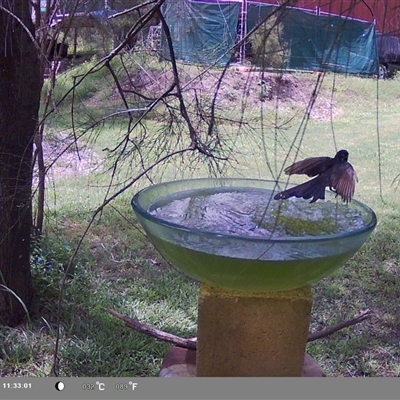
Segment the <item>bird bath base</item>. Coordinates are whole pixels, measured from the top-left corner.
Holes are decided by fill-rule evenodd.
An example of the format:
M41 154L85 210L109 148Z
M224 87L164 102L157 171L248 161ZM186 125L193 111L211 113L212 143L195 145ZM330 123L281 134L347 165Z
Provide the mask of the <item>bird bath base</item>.
M196 351L194 350L182 348L183 347L174 346L169 351L164 358L161 369L158 376L163 378L192 377L192 378L196 377ZM301 376L309 378L312 377L326 377L325 373L312 357L306 353L304 359Z
M205 284L201 284L198 308L198 339L195 374L199 377L301 377L309 328L312 300L311 290L309 286L289 291L266 293L248 293L223 289ZM191 368L187 366L187 371L194 371L193 363Z

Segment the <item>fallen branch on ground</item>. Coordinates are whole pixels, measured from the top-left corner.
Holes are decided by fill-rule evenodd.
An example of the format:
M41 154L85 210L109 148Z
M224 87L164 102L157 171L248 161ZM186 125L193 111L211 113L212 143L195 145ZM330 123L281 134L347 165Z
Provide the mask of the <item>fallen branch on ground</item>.
M105 309L105 311L116 318L121 320L130 328L160 340L171 343L177 346L189 349L196 349L197 341L188 339L185 339L169 333L167 333L157 329L149 327L139 322L110 309Z
M350 326L354 325L367 319L371 316L371 311L369 309L362 311L360 311L358 315L349 320L340 322L336 325L322 330L317 332L311 333L308 337L308 342L314 341L321 338L326 337L340 330Z
M157 329L149 327L139 322L110 309L105 309L106 312L118 319L123 321L127 327L155 338L175 345L181 347L195 350L197 346L197 340L185 339L169 333L167 333ZM307 341L309 342L326 337L344 328L354 325L363 321L371 316L371 311L367 309L367 310L361 312L353 318L339 323L337 325L309 334Z

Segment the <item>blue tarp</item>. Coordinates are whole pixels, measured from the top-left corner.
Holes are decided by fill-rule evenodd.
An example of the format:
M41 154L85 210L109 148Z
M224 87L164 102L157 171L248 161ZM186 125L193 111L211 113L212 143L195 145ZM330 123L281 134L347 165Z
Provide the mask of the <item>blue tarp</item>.
M288 54L286 68L291 69L329 71L359 74L374 75L378 73L378 62L375 27L373 23L344 18L334 15L318 15L295 8L289 8L277 14L282 22L282 44ZM276 6L257 4L250 3L248 10L247 29L250 30L275 10Z
M281 25L279 42L287 55L286 69L331 71L345 73L373 75L378 74L378 57L374 24L332 15L318 15L295 8L282 8L276 15ZM176 58L188 62L214 64L212 63L225 64L232 59L233 49L237 36L241 2L230 2L183 0L168 0L164 3L163 12L170 30ZM277 10L277 6L252 3L248 3L247 16L247 32L251 30L266 17ZM168 47L164 36L162 36L162 54L170 60Z
M373 75L378 73L378 62L375 31L375 24L332 16L318 16L302 11L292 10L284 17L283 28L284 37L290 44L290 54L288 68L314 70Z
M165 2L162 12L168 24L176 58L187 62L211 64L216 63L222 65L226 64L231 59L234 45L237 37L237 28L240 9L240 4L236 2L232 3L214 3L184 0L174 0ZM169 51L165 36L162 35L161 40L163 56L170 60Z

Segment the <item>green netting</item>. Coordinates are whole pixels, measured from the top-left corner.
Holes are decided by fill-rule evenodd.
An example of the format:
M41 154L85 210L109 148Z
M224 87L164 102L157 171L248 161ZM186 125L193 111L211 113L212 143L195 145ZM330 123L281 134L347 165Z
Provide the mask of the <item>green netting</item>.
M373 75L378 73L378 58L374 24L331 15L325 16L317 15L294 8L281 9L275 15L282 26L280 30L282 36L279 40L286 54L286 68L291 69L329 71L348 73ZM192 0L172 0L166 2L162 10L171 31L171 36L176 58L187 62L212 64L213 63L224 64L230 61L232 54L232 48L236 40L241 3L207 2L203 2ZM253 3L249 3L247 11L247 32L251 31L256 25L277 10L276 6ZM169 52L165 37L162 37L162 54L169 59Z
M291 69L329 71L348 73L373 75L378 73L378 60L375 31L375 25L371 23L348 19L330 15L326 16L317 15L297 9L288 9L278 14L282 21L283 45L288 54L286 68ZM250 30L272 12L276 7L264 5L249 4L248 12L247 27Z
M185 0L174 0L165 2L162 11L171 32L171 37L174 48L175 57L186 62L211 64L216 63L222 65L230 61L237 35L237 29L240 7L240 3L207 3ZM164 35L162 35L161 40L162 55L168 59L170 59L168 44Z
M258 4L250 3L248 4L247 15L247 32L249 32L258 24L262 21L264 20L275 10L276 6L272 5Z
M288 67L293 68L339 72L372 75L378 72L378 64L375 31L374 24L340 18L335 16L315 16L302 11L292 10L285 17L283 27L284 36L290 43L290 54Z

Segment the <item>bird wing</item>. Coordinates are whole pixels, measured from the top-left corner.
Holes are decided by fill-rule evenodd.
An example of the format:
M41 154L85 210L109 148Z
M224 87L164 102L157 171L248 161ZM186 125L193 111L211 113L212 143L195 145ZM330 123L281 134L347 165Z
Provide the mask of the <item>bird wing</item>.
M311 177L318 175L322 173L331 167L334 159L330 157L312 157L297 162L288 167L284 170L287 175L298 174L305 174Z
M333 169L330 180L330 185L342 198L346 203L350 201L354 194L355 190L355 185L358 180L357 174L351 164L346 162L335 165Z
M322 174L308 181L296 186L279 193L274 196L274 200L285 199L293 197L308 199L312 197L311 204L319 199L325 200L325 190L326 186L329 186L329 180L326 174Z

